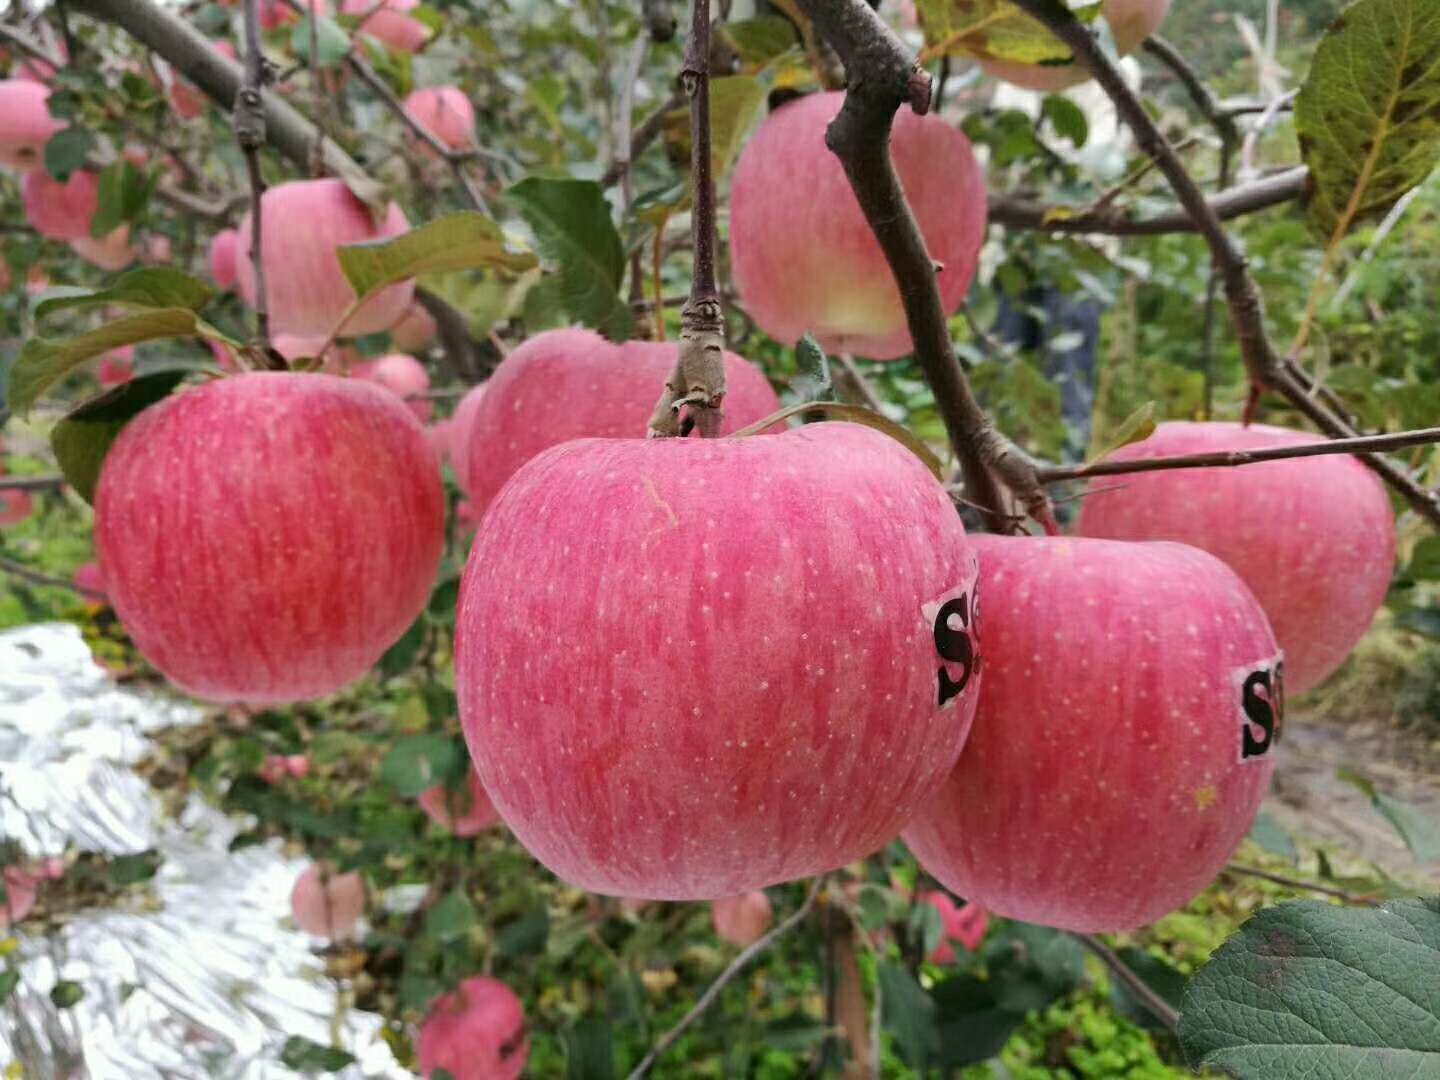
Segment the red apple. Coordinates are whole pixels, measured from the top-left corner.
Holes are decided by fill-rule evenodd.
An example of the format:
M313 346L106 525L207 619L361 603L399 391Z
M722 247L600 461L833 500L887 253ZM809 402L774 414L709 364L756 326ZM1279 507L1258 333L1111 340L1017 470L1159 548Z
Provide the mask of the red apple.
M111 388L132 380L135 376L134 359L134 345L128 345L115 349L102 356L97 371L97 380L102 387Z
M339 179L284 182L271 188L262 196L262 242L272 332L323 339L332 333L356 296L344 277L336 253L337 247L397 235L408 230L408 222L398 206L391 203L384 226L376 228L366 208ZM412 280L390 285L367 300L340 328L346 336L358 336L387 329L410 305L415 287ZM256 290L252 256L250 214L240 223L240 250L236 262L238 289L247 304L255 306Z
M1280 735L1283 694L1279 649L1259 604L1242 581L1219 560L1187 545L1062 538L1006 538L972 537L979 552L985 674L973 730L957 765L903 836L923 867L949 889L1003 916L1078 931L1119 931L1151 922L1187 902L1210 882L1248 831L1273 771L1271 748Z
M345 0L342 10L346 15L361 15L372 12L360 25L359 30L397 51L416 52L429 40L430 30L425 24L403 13L418 6L419 0L381 0L381 6L377 9L375 0Z
M41 164L45 145L51 137L67 125L50 114L47 102L51 90L41 82L14 78L0 80L0 164L19 169L33 169Z
M1113 37L1117 54L1124 57L1136 49L1162 24L1170 6L1170 0L1103 0L1102 13ZM1075 63L1047 64L1032 64L1010 61L981 61L980 67L988 74L1023 88L1042 93L1054 93L1086 81L1090 76L1083 66Z
M84 595L86 600L96 603L103 604L107 602L104 578L97 563L90 562L82 565L75 571L72 577L72 582Z
M338 873L318 862L305 870L297 880L291 895L292 917L301 930L314 936L337 940L349 938L365 909L366 895L364 880L358 872Z
M522 466L487 510L462 581L456 628L456 684L467 741L485 788L517 838L560 878L592 892L653 899L715 899L840 867L887 844L928 798L959 755L973 710L974 651L967 614L976 566L954 506L926 468L895 440L858 424L823 423L769 436L741 439L585 439L552 448Z
M912 345L898 289L837 159L825 144L825 128L840 110L843 93L816 93L786 104L769 117L745 147L735 168L731 199L730 236L734 277L743 308L767 334L788 345L809 330L827 350L886 360L910 353ZM958 309L974 276L987 219L986 194L982 173L966 136L936 116L918 116L906 109L897 114L890 146L895 166L934 260L944 265L937 278L947 314Z
M1395 560L1395 519L1382 482L1357 459L1349 456L1316 456L1241 466L1124 475L1099 486L1120 488L1086 497L1077 529L1083 535L1119 539L1174 540L1202 548L1226 562L1250 587L1266 612L1285 653L1287 690L1299 694L1319 684L1338 668L1369 627L1388 590ZM1174 422L1162 424L1148 440L1116 450L1110 460L1137 460L1160 456L1292 445L1320 440L1314 434L1260 425Z
M450 434L449 459L457 481L461 489L468 492L470 488L469 472L470 446L475 434L476 415L489 382L472 387L462 398L453 413Z
M274 30L298 21L300 17L289 5L288 0L260 0L258 12L261 26L266 30ZM330 14L330 7L327 0L299 0L300 7L307 7L318 16L325 17ZM240 0L219 0L225 6L236 6Z
M95 497L95 536L111 602L140 651L178 686L205 700L262 704L322 697L362 675L410 625L429 599L443 546L444 499L438 469L419 422L390 394L365 382L317 374L255 372L216 379L151 406L125 427L105 459Z
M417 352L426 347L434 337L437 331L436 323L425 308L417 302L410 307L397 323L391 326L390 333L393 347L399 351L412 353Z
M472 768L469 773L464 790L452 790L443 785L432 787L420 795L418 802L431 821L461 837L470 837L497 824L500 819Z
M238 231L234 229L226 229L219 232L212 238L208 252L208 263L211 277L221 290L229 291L236 285L238 273L237 261L239 257L241 242Z
M484 976L467 979L453 992L439 997L430 1007L419 1033L417 1052L420 1074L428 1080L432 1080L438 1070L446 1070L454 1080L518 1080L525 1066L530 1048L522 1003L503 982Z
M460 89L451 86L416 89L404 99L404 110L409 117L436 137L440 142L454 150L466 149L474 143L475 112L470 101Z
M412 356L395 353L364 362L354 368L353 373L354 377L379 385L404 400L406 405L422 423L430 419L432 412L432 403L427 399L414 397L426 393L430 388L429 375L422 364Z
M21 182L23 203L27 219L37 232L48 238L59 240L89 239L92 219L98 209L98 175L90 171L76 170L65 184L55 180L42 167L26 172Z
M712 922L717 936L726 941L741 947L747 946L762 937L774 921L771 902L763 890L754 890L739 896L717 899L711 903Z
M678 353L678 344L635 341L615 346L590 330L556 330L533 337L505 358L495 371L469 422L457 435L457 442L466 447L466 463L460 478L472 500L482 509L520 465L547 447L581 437L634 438L642 436ZM730 433L776 411L780 403L760 370L733 354L726 353L727 391L723 432Z
M102 238L96 239L88 235L71 239L68 243L72 250L86 261L104 270L117 272L131 265L136 260L136 252L130 243L130 230L128 225L121 225Z

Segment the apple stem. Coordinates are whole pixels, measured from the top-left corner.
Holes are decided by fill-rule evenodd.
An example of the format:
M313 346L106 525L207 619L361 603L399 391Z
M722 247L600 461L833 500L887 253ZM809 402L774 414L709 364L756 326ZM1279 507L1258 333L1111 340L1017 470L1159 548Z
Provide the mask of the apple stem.
M267 78L266 63L261 48L258 0L245 0L244 15L245 35L244 80L235 100L232 117L236 138L246 161L251 197L251 256L256 282L256 330L252 343L252 353L262 358L265 367L284 369L284 362L270 346L267 291L262 250L262 198L265 188L258 154L266 139L266 121L261 90Z
M724 315L715 270L716 226L715 186L713 178L709 88L710 21L709 0L692 0L691 28L682 71L682 81L689 100L692 149L691 171L693 191L692 229L694 262L691 292L682 310L679 354L649 424L648 437L683 437L693 425L702 437L717 437L723 420L723 399L726 392L724 361Z

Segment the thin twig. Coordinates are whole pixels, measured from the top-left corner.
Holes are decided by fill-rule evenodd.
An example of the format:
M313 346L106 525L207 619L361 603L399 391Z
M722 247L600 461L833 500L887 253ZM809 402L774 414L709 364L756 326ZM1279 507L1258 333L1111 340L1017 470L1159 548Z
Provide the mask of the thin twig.
M63 487L66 482L62 475L46 475L25 477L0 476L0 490L31 491L44 491L57 490Z
M1383 435L1334 439L1296 445L1212 452L1119 461L1105 461L1069 466L1041 466L1038 471L1042 480L1047 483L1090 477L1179 469L1240 466L1269 461L1327 455L1390 451L1440 443L1440 427Z
M662 1036L629 1075L627 1080L638 1080L647 1075L659 1059L714 1002L722 991L749 963L804 920L814 905L826 880L822 875L814 880L801 906L792 914L742 951L710 985L687 1014L672 1028Z
M64 588L88 598L99 600L105 600L104 592L76 584L72 581L46 574L5 558L0 558L0 571L36 585Z
M1145 50L1158 59L1175 74L1200 112L1215 129L1221 140L1222 146L1231 146L1239 141L1239 133L1234 120L1234 115L1224 110L1217 99L1177 49L1161 36L1153 34L1144 43Z
M1174 1033L1178 1027L1180 1013L1165 1001L1107 945L1095 935L1086 933L1073 933L1072 936L1099 958L1105 965L1127 988L1148 1011L1167 1028Z
M628 156L622 161L618 154L601 178L602 185L607 187L615 183L628 169L630 165L654 140L661 132L665 116L685 103L683 92L676 91L643 120L630 137Z
M832 358L838 371L835 382L847 384L853 390L854 396L859 398L859 403L882 415L885 414L883 403L879 395L870 382L859 369L851 355L842 352Z
M269 353L268 297L262 245L262 209L265 186L261 170L259 151L265 140L265 116L262 106L261 89L266 81L265 61L261 48L258 0L245 0L244 12L245 32L244 82L235 100L233 119L235 134L246 162L251 194L251 257L255 277L256 299L256 325L255 342L262 356Z
M1333 897L1355 905L1377 906L1379 901L1371 896L1351 893L1328 885L1291 878L1261 869L1232 863L1225 866L1225 872L1245 876L1255 877L1288 887Z

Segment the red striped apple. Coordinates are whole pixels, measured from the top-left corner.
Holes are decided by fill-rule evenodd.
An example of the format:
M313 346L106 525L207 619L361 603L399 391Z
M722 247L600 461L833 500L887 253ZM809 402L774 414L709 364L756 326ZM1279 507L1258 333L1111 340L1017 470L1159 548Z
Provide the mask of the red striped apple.
M1004 916L1076 931L1119 931L1149 923L1187 902L1210 882L1248 831L1273 771L1272 746L1281 733L1284 680L1279 650L1262 610L1244 583L1218 559L1187 545L1062 538L979 537L971 539L980 556L979 590L983 598L984 675L974 727L957 765L903 835L924 868L953 892Z
M365 909L366 895L364 880L358 872L338 873L321 863L315 863L306 869L297 880L291 895L292 918L305 933L334 940L349 938Z
M392 395L368 383L326 375L256 372L221 378L179 393L144 411L123 430L105 459L95 497L95 533L99 558L112 604L140 651L175 684L202 700L259 704L323 697L362 675L409 626L429 599L443 545L444 500L437 464L418 421Z
M741 439L583 439L546 450L519 470L487 510L463 576L456 628L456 687L468 745L487 792L518 839L561 879L592 892L649 899L715 899L828 870L868 855L890 841L933 792L958 755L972 715L975 654L969 608L976 566L962 525L941 485L907 449L871 428L826 422L770 436Z
M464 492L470 490L469 468L470 448L475 433L476 415L489 382L471 388L461 399L452 416L449 459L458 484Z
M21 182L22 199L27 220L36 231L47 238L59 240L73 240L90 237L91 222L98 208L98 174L85 170L76 170L65 183L53 179L42 167L26 172Z
M228 291L236 286L238 270L237 262L241 245L239 233L234 229L224 229L217 233L211 240L208 251L208 265L212 279L221 290Z
M473 836L497 824L500 818L481 785L478 777L472 768L462 790L453 790L443 785L438 785L427 790L419 796L418 803L431 821L463 838Z
M418 352L427 346L437 333L437 325L426 309L416 301L406 312L389 330L393 347L399 351L410 353Z
M416 89L404 99L404 111L409 117L436 137L439 141L453 150L466 149L474 143L475 111L470 101L458 87L444 86Z
M33 169L41 164L45 145L53 135L66 126L64 122L53 117L48 110L49 87L40 82L23 79L0 79L0 164L19 169Z
M789 345L809 330L827 350L886 360L910 353L912 346L898 288L839 162L825 144L825 130L843 103L843 92L813 94L784 105L769 117L745 147L735 169L731 195L730 238L734 276L742 307L769 336ZM974 276L987 218L984 178L966 136L936 116L916 116L907 109L897 114L890 146L895 166L933 259L944 266L937 276L946 313L957 311Z
M354 377L377 384L400 398L422 423L430 419L433 405L428 399L412 397L427 392L430 388L429 376L423 365L413 357L402 353L394 353L361 363L354 368L352 373Z
M333 333L356 296L340 270L337 247L398 235L408 230L408 222L399 207L392 202L383 226L376 228L366 207L336 178L283 183L268 189L262 197L262 242L272 333L322 339ZM415 285L411 280L386 287L368 299L340 328L345 336L358 336L387 329L410 306ZM237 283L241 297L253 308L257 297L251 242L251 218L247 213L240 226L240 250L236 261Z
M1383 484L1358 459L1347 456L1318 456L1231 467L1143 473L1121 476L1119 490L1094 493L1085 500L1077 528L1082 535L1118 539L1180 541L1206 550L1228 564L1246 582L1264 608L1286 657L1286 688L1299 694L1319 684L1339 667L1369 627L1388 590L1395 559L1395 520ZM1135 460L1192 453L1283 446L1318 441L1319 435L1261 425L1174 422L1162 424L1148 440L1116 450L1110 460Z
M396 51L416 52L429 40L430 31L424 23L404 13L418 6L420 0L379 0L378 7L376 0L345 0L341 11L348 15L368 15L359 27L359 31L374 38Z
M96 374L97 381L102 387L111 388L132 380L135 376L134 345L127 345L110 351L101 357Z
M465 979L454 992L441 996L430 1006L419 1034L417 1052L420 1074L428 1080L433 1080L440 1069L448 1072L453 1080L517 1080L523 1071L530 1049L522 1004L512 991L501 981L484 976Z
M1103 0L1101 11L1113 37L1116 53L1125 57L1136 49L1159 28L1169 10L1171 0ZM1032 64L1013 61L985 60L979 64L986 73L1020 87L1041 93L1054 93L1086 81L1090 76L1083 66L1072 62L1053 64Z
M732 944L743 947L751 944L763 936L773 922L773 909L770 901L764 890L753 890L740 896L713 900L711 907L712 923L717 936Z
M678 344L635 341L616 346L589 330L555 330L533 337L504 359L486 384L487 390L458 440L466 446L466 462L461 480L471 498L482 510L516 469L540 451L567 440L588 437L641 437L678 354ZM729 352L725 358L728 388L724 403L724 433L732 432L778 410L780 401L759 369Z

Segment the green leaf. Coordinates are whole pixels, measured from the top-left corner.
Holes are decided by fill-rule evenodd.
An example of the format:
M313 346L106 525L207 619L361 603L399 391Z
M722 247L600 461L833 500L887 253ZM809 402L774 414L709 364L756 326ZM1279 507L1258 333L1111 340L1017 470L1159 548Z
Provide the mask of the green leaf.
M1138 948L1125 948L1117 951L1117 956L1133 972L1160 998L1178 1010L1186 983L1186 976L1166 961ZM1165 1026L1119 979L1111 977L1111 998L1117 1011L1137 1025L1163 1031Z
M69 980L59 980L52 988L49 994L50 999L55 1006L60 1009L68 1009L79 1003L85 996L84 988L79 983Z
M332 18L321 16L317 22L315 29L318 61L321 67L330 67L344 59L350 49L350 38L344 29ZM308 15L293 27L291 38L291 48L299 60L309 64L310 28Z
M1397 900L1377 908L1341 907L1318 901L1297 901L1262 910L1231 937L1190 981L1182 1001L1179 1037L1191 1066L1216 1068L1248 1080L1390 1080L1440 1077L1440 981L1435 960L1440 953L1440 900Z
M756 76L736 75L713 79L711 85L712 156L712 171L717 182L727 174L749 130L762 111L768 93L766 83ZM663 119L663 131L672 160L689 160L691 153L690 129L688 108L683 107L669 111Z
M163 862L163 858L156 850L148 850L140 853L117 856L109 863L109 876L112 883L118 887L130 886L153 878Z
M1008 1040L1010 1035L1024 1020L1024 1014L1005 1009L997 1001L995 988L989 980L983 980L969 973L960 973L936 985L931 993L936 1009L936 1027L939 1051L938 1063L942 1068L953 1069L980 1063L996 1056Z
M889 961L880 961L876 970L881 997L882 1017L885 1028L895 1039L899 1053L906 1063L922 1072L934 1061L939 1049L935 1020L935 1003L904 967Z
M379 771L380 779L391 786L401 795L408 798L417 797L427 789L463 776L468 763L463 747L451 736L431 733L404 737L398 740L382 762Z
M790 382L791 390L803 401L812 401L832 396L833 386L828 357L813 336L807 331L795 345L797 374Z
M616 1074L613 1035L610 1022L606 1017L588 1016L579 1019L561 1033L565 1052L567 1080L613 1080Z
M182 308L197 313L214 295L212 287L181 271L166 267L150 267L131 270L121 275L107 288L48 299L36 306L35 317L39 320L61 311L101 306L117 306L142 309Z
M44 166L51 177L63 183L68 181L73 173L81 169L96 146L95 136L86 129L72 124L53 135L46 143L43 154Z
M788 19L778 15L769 15L716 24L715 31L727 39L745 66L753 68L763 66L799 45L794 26Z
M921 955L927 957L938 947L944 936L944 925L940 913L932 904L922 902L915 905L911 910L907 929L911 940L919 940Z
M746 437L758 434L797 415L808 413L820 413L834 420L849 421L873 428L891 436L917 456L940 482L945 482L944 466L926 444L906 428L863 406L845 403L815 401L788 406L734 433L735 437Z
M543 906L504 927L495 935L496 950L503 956L535 955L544 951L549 932L549 919L547 910Z
M1108 447L1101 453L1091 460L1091 464L1103 460L1117 450L1127 445L1147 439L1156 429L1156 402L1148 401L1129 415L1111 435Z
M1296 860L1298 853L1294 840L1272 815L1262 810L1257 816L1247 837L1269 853L1284 858L1292 863Z
M424 642L426 631L426 617L422 614L410 627L382 656L378 664L381 675L386 678L391 678L409 669L415 661Z
M1396 615L1395 626L1433 638L1440 639L1440 609L1430 608L1409 608Z
M19 983L21 975L19 969L7 969L0 972L0 1003L5 1002L11 995Z
M507 242L500 226L486 215L471 210L448 215L390 239L340 247L337 253L343 272L358 298L362 298L388 285L423 274L474 269L496 269L519 273L537 264L533 254L514 250Z
M1023 1013L1043 1008L1079 984L1084 970L1084 948L1069 934L1051 928L1011 921L989 936L982 947L981 954L995 989L997 1005L1012 1012Z
M1087 118L1083 110L1072 99L1056 94L1045 96L1042 104L1041 117L1050 121L1057 135L1070 140L1076 149L1082 148L1088 140L1089 131Z
M1440 580L1440 536L1428 536L1421 539L1416 545L1406 569L1407 576L1415 580Z
M542 256L554 267L562 301L570 316L600 331L612 341L624 341L629 335L633 319L628 305L618 293L624 269L624 250L601 186L595 181L530 177L509 188L506 196L515 202L534 233Z
M91 222L91 236L97 238L103 238L124 223L138 221L148 205L153 186L146 175L129 161L122 159L111 164L100 172L97 211Z
M1428 863L1440 861L1440 824L1409 804L1380 792L1369 779L1347 767L1337 769L1337 778L1350 783L1366 794L1374 808L1391 823L1417 860Z
M425 921L425 934L442 942L449 943L465 936L478 921L478 914L473 904L462 890L456 889L445 896L427 913Z
M337 1072L357 1061L354 1056L342 1050L321 1044L301 1036L290 1036L282 1047L280 1062L296 1072Z
M1070 50L1038 22L1026 15L1010 0L917 0L916 7L924 32L926 45L920 60L925 61L947 55L984 59L999 59L1033 64L1067 62L1072 59ZM1099 3L1076 7L1075 15L1085 21L1093 21L1099 12Z
M1440 22L1433 0L1358 0L1337 17L1316 48L1308 75L1295 101L1294 120L1302 158L1309 167L1312 192L1307 204L1312 220L1326 236L1341 236L1358 220L1381 215L1432 171L1440 145L1440 63Z
M87 360L125 345L161 338L194 335L202 324L193 311L179 308L163 308L135 314L74 337L62 339L29 338L10 371L8 401L10 409L24 416L43 393L75 367Z
M58 422L51 432L51 445L66 481L86 502L92 502L105 456L123 428L138 413L169 395L186 375L183 371L167 371L132 379L77 407Z

